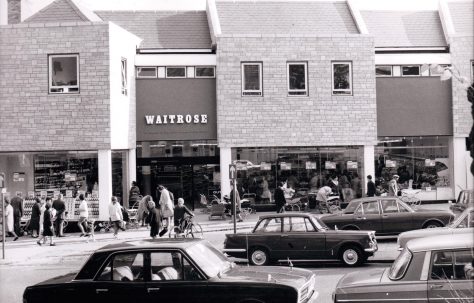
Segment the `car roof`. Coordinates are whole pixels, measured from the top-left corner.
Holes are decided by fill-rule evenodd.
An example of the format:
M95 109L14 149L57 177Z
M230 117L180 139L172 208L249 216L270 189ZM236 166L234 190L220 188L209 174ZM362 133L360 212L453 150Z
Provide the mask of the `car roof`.
M280 218L281 217L295 217L308 216L312 216L312 214L310 213L300 213L302 212L296 213L290 212L287 212L283 213L278 213L265 215L259 216L259 219L273 218L276 217Z
M469 248L474 248L474 236L470 233L463 233L465 234L460 234L436 236L424 237L415 239L408 241L406 246L410 251L415 252L423 251L442 250L452 249Z
M133 250L139 248L151 249L162 248L185 249L196 244L200 242L205 242L207 241L202 239L182 238L170 238L166 239L153 239L124 241L119 243L109 244L98 249L96 252L101 252L119 250Z

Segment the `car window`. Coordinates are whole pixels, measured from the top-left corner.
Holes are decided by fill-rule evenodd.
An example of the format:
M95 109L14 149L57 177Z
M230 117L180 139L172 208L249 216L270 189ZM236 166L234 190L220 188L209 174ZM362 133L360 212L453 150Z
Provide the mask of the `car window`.
M255 230L255 232L281 232L281 218L269 218L262 220Z
M382 208L382 212L385 213L398 213L398 208L396 200L392 199L382 199L381 202Z
M309 232L315 231L313 226L306 217L286 217L284 221L284 231L287 232L306 232L311 231Z
M144 263L143 254L134 252L135 253L127 253L114 255L103 269L96 280L105 281L144 281L143 269Z
M358 205L357 209L354 211L354 215L363 215L362 206L362 204Z
M359 203L355 202L350 202L344 210L345 215L346 214L350 214L355 213L356 210L359 205Z
M367 202L363 203L363 210L364 214L379 214L379 206L378 201L370 201L372 202Z
M412 254L406 247L400 254L394 262L391 267L389 273L389 278L392 280L397 280L401 279L404 275L411 261L412 257Z
M200 280L203 278L199 273L184 257L180 252L174 251L168 251L164 252L153 252L150 254L151 276L152 281L188 280Z
M409 211L408 206L403 203L402 203L399 201L397 201L398 206L399 210L399 212L410 212L410 209Z
M474 273L472 264L473 260L470 250L461 250L457 251L440 251L433 253L432 257L432 261L431 272L430 276L432 280L440 280L444 279L453 280L474 280Z

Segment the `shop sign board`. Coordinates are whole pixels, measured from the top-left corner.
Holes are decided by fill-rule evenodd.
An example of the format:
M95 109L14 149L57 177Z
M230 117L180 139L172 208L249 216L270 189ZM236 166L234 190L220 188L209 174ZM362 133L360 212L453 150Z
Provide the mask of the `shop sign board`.
M317 169L316 162L312 161L306 161L306 165L305 165L307 170L313 169L313 170Z
M425 167L435 167L436 165L436 161L431 159L425 159Z
M237 170L236 165L232 164L230 164L229 167L229 179L231 180L235 180L237 177Z
M347 169L350 170L357 170L358 168L358 162L356 161L347 161Z
M291 170L291 163L283 162L281 162L280 165L280 169L283 170Z
M325 169L331 170L336 169L336 163L332 161L325 161Z
M14 172L13 175L13 182L24 182L25 180L25 173L23 172Z
M385 166L389 168L395 168L397 164L395 160L386 160L385 162Z
M271 169L271 163L263 162L261 162L260 167L261 170L264 171L270 171Z

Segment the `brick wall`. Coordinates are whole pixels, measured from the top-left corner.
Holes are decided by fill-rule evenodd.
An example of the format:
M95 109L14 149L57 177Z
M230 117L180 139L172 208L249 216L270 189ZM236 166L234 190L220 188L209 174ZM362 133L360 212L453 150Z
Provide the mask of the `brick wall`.
M20 23L21 21L21 0L7 0L8 6L8 24L13 24Z
M467 100L467 96L466 89L462 86L460 82L453 78L453 129L455 137L468 137L473 121L471 114L471 105ZM452 65L459 71L461 75L468 78L471 82L474 81L471 69L471 61L474 60L474 37L469 35L458 35L450 38L450 46Z
M221 147L268 146L325 146L348 145L376 145L376 103L373 38L368 36L354 35L338 35L323 37L313 37L301 35L259 35L237 36L228 35L218 37L217 46L217 92L218 138ZM263 61L263 97L241 97L241 61ZM332 96L331 85L331 60L349 60L353 62L353 96ZM287 61L308 61L308 97L287 97Z
M110 149L109 46L108 23L65 23L27 24L8 25L0 27L0 95L0 151L68 150L85 150ZM79 53L80 94L48 94L48 54L57 54L59 53Z

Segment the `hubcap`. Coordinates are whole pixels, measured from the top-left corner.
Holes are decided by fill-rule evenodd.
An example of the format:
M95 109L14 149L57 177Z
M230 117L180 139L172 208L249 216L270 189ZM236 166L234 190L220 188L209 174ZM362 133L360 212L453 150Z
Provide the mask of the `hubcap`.
M266 255L263 251L257 250L253 252L252 256L252 260L254 264L259 265L263 265L266 261Z
M343 258L345 263L350 264L355 264L358 260L358 256L356 251L352 249L348 249L344 251Z
M426 227L428 228L435 228L438 226L434 224L431 224Z

